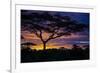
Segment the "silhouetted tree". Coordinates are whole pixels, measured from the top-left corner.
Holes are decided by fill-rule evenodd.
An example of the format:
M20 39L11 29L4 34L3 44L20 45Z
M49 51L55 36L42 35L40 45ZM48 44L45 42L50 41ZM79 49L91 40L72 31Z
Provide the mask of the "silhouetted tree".
M72 50L77 51L79 51L83 49L79 46L75 44L73 44Z
M65 50L66 50L65 47L61 47L58 49Z
M69 36L73 33L79 32L83 30L85 30L83 29L87 26L85 24L81 24L71 19L70 17L61 15L61 14L58 13L60 12L54 12L54 14L50 13L51 12L41 11L30 11L30 13L24 10L22 10L21 15L21 25L22 31L25 30L27 30L33 33L41 40L43 44L43 48L44 50L46 49L46 45L50 40L61 37L62 36ZM44 38L44 33L45 33L49 34L45 40Z
M26 42L21 44L22 50L23 48L26 49L30 49L30 46L37 45L35 44L30 42ZM26 46L26 47L25 48L25 46Z

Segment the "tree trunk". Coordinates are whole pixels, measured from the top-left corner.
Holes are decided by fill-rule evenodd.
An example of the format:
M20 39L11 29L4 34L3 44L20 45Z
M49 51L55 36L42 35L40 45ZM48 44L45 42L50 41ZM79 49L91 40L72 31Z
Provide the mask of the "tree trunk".
M43 42L43 50L46 50L46 42Z

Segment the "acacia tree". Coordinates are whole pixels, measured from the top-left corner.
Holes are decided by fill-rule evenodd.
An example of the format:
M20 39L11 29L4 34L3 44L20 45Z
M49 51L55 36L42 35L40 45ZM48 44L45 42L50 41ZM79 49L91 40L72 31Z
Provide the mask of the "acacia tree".
M86 26L85 24L81 24L71 19L70 17L59 14L59 12L54 12L52 15L52 12L40 11L30 11L30 14L28 11L22 10L21 13L21 27L22 31L25 30L27 30L33 33L42 41L43 45L43 50L47 49L46 48L46 45L50 40L58 38L62 36L67 36L65 37L70 36L71 36L72 32L73 33L79 32L85 30L83 29L87 27ZM44 37L44 33L48 33L50 35L46 36L49 37L45 39Z

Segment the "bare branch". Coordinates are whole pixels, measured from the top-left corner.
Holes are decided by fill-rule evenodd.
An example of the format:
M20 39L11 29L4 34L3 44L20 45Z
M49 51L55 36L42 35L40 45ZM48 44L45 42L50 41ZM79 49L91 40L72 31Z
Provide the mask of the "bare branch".
M45 42L44 41L44 40L42 35L42 33L43 35L42 30L40 30L40 37L41 41Z

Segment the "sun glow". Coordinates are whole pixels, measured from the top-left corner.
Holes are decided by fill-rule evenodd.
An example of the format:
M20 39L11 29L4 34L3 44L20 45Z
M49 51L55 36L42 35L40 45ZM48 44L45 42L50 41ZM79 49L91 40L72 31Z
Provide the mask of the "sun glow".
M62 47L67 48L65 49L70 49L71 45L62 45L64 46L57 45L59 46L49 43L51 44L47 44L46 47L46 49L58 49ZM32 49L35 50L33 49L38 50L43 50L43 44L38 44L40 45L32 46L31 49Z

